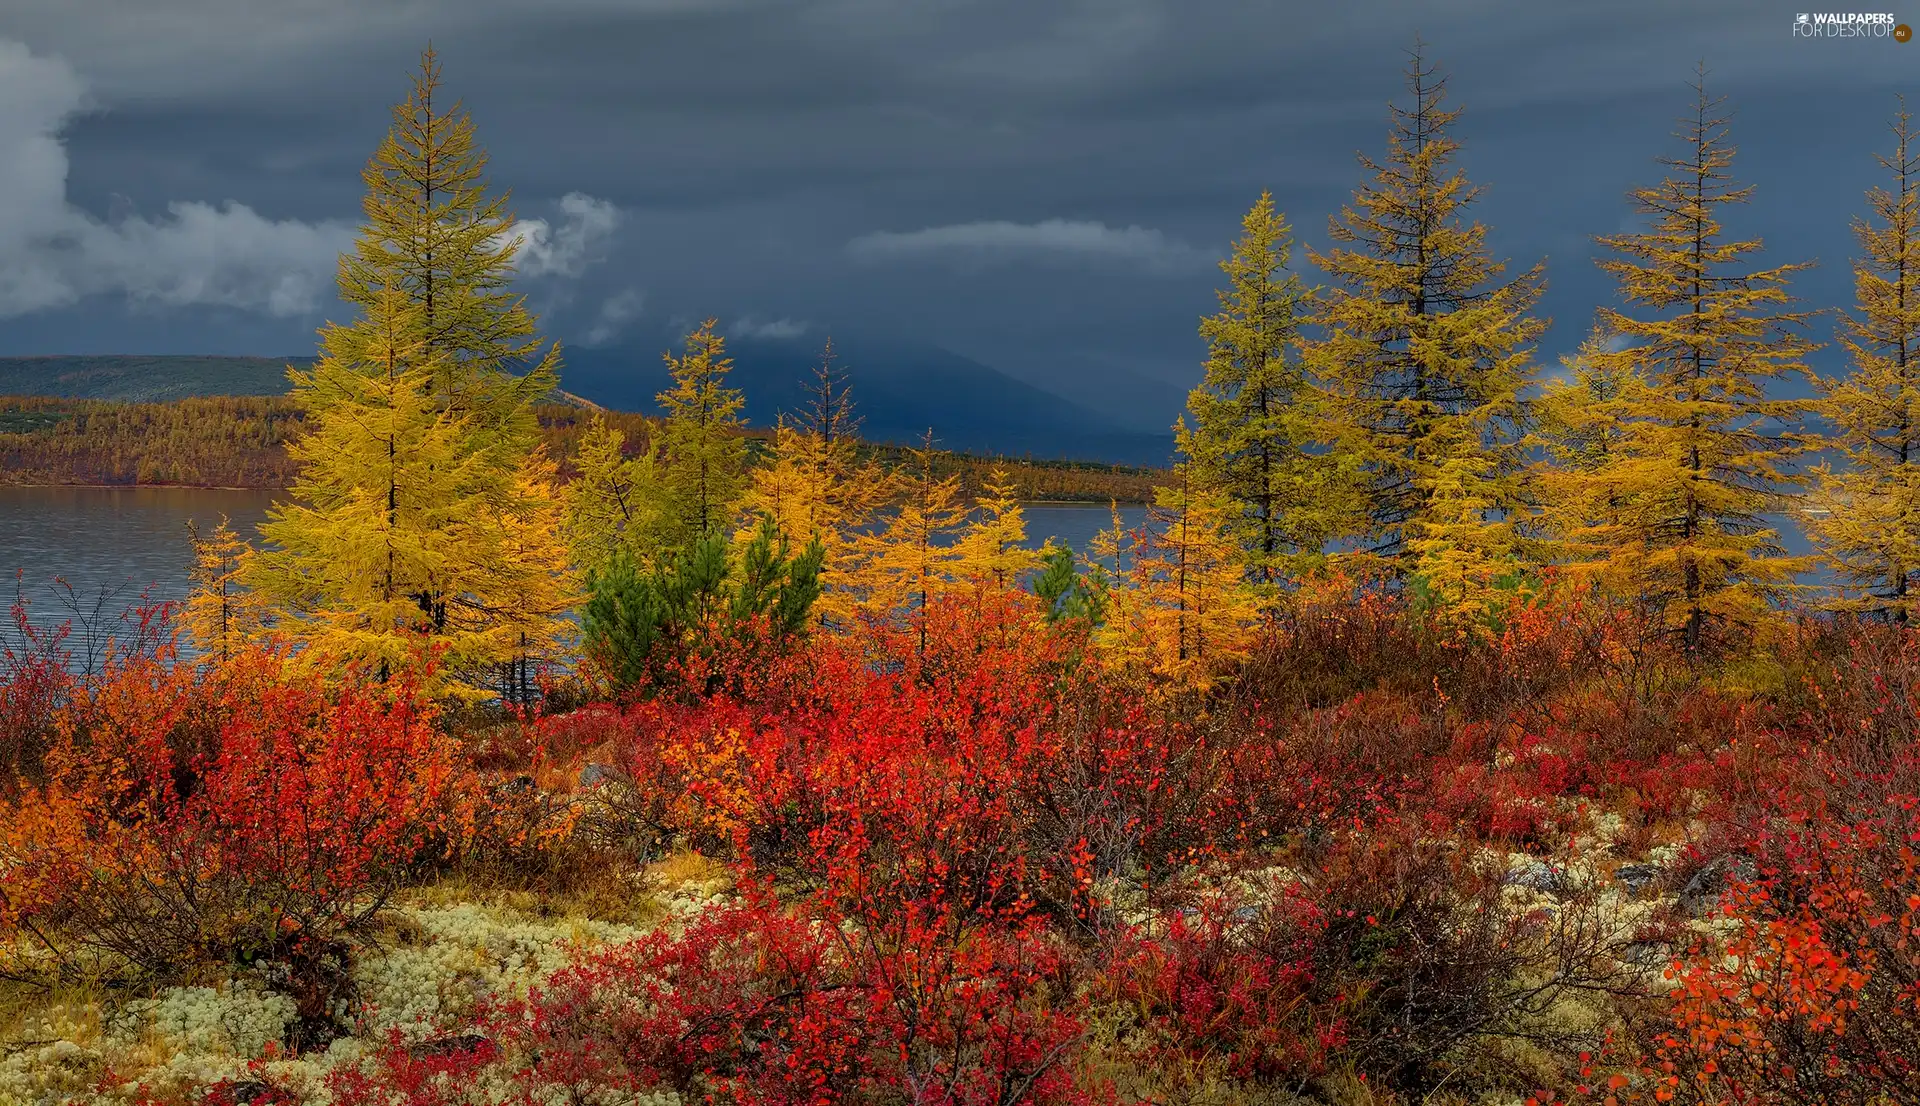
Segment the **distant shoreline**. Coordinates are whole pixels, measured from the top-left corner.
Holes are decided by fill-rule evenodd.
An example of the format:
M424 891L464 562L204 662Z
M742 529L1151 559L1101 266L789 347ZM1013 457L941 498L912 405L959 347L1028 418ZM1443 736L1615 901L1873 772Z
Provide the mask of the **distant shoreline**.
M0 487L35 488L85 488L105 490L129 490L152 489L282 492L288 489L280 486L244 486L154 482L136 483L58 482L24 482L0 481Z
M18 482L0 482L0 487L33 488L87 488L105 490L131 490L154 489L267 492L284 492L288 490L285 486L243 486L176 483ZM1106 507L1114 503L1123 509L1149 506L1149 502L1138 500L1049 499L1019 500L1023 507Z

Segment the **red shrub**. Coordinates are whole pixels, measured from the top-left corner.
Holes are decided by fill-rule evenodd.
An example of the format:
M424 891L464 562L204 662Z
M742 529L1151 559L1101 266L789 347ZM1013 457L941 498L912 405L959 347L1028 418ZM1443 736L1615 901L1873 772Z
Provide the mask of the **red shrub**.
M710 910L679 935L658 934L626 947L597 952L557 974L528 1001L494 1009L480 1021L480 1034L447 1039L459 1047L424 1051L395 1038L379 1051L372 1072L341 1073L329 1081L336 1103L444 1106L477 1100L477 1075L490 1069L523 1101L550 1101L552 1091L636 1092L667 1087L689 1101L818 1106L854 1099L906 1101L944 1106L1011 1106L1085 1103L1092 1099L1071 1078L1082 1031L1076 1018L1049 1006L1058 961L1030 932L983 932L939 963L871 957L845 942L843 930L757 896L738 906ZM467 1078L434 1079L445 1070Z
M0 792L11 792L21 778L39 780L47 745L51 737L55 713L73 692L74 680L58 650L58 637L51 640L33 637L33 629L25 622L23 609L16 605L15 613L20 642L0 648Z
M1884 759L1870 729L1859 745L1802 749L1797 760L1806 769L1792 785L1771 794L1770 809L1736 841L1742 858L1719 898L1718 910L1731 929L1724 942L1694 948L1668 972L1675 985L1667 1018L1648 1029L1637 1091L1660 1101L1801 1104L1911 1100L1920 1095L1920 753L1910 746Z
M99 960L168 976L209 955L218 960L325 958L333 940L367 921L422 851L466 832L461 775L454 748L404 686L377 692L349 683L336 689L290 670L279 653L250 652L204 674L161 657L121 661L58 715L43 783L28 788L0 812L0 923L8 934L29 934L64 968Z
M478 1086L478 1078L502 1056L499 1047L490 1039L473 1034L436 1043L437 1047L422 1048L416 1043L409 1043L396 1029L375 1050L372 1072L360 1067L336 1069L328 1074L326 1085L332 1101L342 1106L451 1106L479 1101L498 1102ZM249 1081L250 1096L242 1102L298 1102L297 1098L266 1083ZM535 1100L523 1094L522 1101L530 1105Z
M1121 937L1107 978L1108 994L1136 1016L1144 1043L1143 1061L1172 1083L1204 1080L1210 1067L1229 1078L1298 1088L1325 1072L1329 1056L1345 1042L1344 1015L1313 1001L1315 949L1327 930L1327 917L1290 887L1249 903L1220 892L1205 895L1191 911L1169 913L1155 935L1140 930Z

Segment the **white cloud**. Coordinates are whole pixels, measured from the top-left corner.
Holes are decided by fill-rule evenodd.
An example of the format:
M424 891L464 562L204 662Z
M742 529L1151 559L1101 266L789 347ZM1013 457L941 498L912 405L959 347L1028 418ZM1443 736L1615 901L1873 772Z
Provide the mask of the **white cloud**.
M602 305L593 325L584 337L583 344L589 347L605 345L618 336L629 322L640 314L644 306L645 294L638 289L628 288L608 298Z
M60 136L64 125L86 105L85 83L62 59L32 55L22 44L0 40L0 317L68 305L89 294L114 293L161 305L210 304L292 316L313 310L323 290L330 290L338 253L353 241L354 227L345 221L308 222L270 219L241 204L173 203L165 216L151 219L135 215L104 222L66 202L68 159Z
M733 322L727 329L730 336L776 340L787 340L799 338L812 328L809 323L783 317L776 320L762 320L748 314Z
M507 236L518 240L520 252L516 258L516 271L525 276L577 276L600 257L598 251L621 222L621 213L613 203L573 191L558 202L562 217L557 225L542 219L524 219L517 222Z
M339 253L351 247L357 227L349 220L275 220L237 202L170 202L165 215L151 218L130 214L124 198L115 198L115 217L104 221L67 202L68 161L61 134L68 121L88 107L87 84L62 58L33 55L24 45L0 38L0 318L66 306L92 295L111 294L158 306L214 305L289 317L313 314L332 297ZM529 276L575 276L597 258L596 251L620 220L618 210L609 202L573 192L560 200L560 220L523 219L512 232L522 243L519 273Z
M1100 222L1053 219L1031 224L1002 221L987 221L931 227L909 232L872 232L849 241L846 252L860 260L879 261L918 256L941 256L972 264L1020 260L1123 263L1155 271L1188 271L1208 264L1212 259L1204 252L1170 238L1157 230L1138 226L1112 227Z
M331 295L339 251L350 247L354 226L337 220L318 223L267 219L243 204L229 202L220 208L196 201L169 204L169 217L156 222L133 217L112 225L83 220L80 272L87 283L80 291L123 291L132 298L172 306L204 304L259 310L278 316L296 316L314 311L325 293Z

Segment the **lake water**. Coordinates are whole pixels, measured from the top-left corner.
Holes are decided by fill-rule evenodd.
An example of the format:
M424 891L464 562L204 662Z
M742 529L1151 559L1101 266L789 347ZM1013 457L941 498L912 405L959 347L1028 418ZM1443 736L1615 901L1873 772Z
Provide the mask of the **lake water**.
M105 624L117 625L117 616L146 590L154 600L180 599L186 594L192 553L185 525L190 518L209 531L225 516L240 534L251 538L278 492L173 488L0 487L0 572L11 578L17 572L35 622L64 620L76 603L88 617L105 614ZM1050 536L1084 552L1094 534L1110 525L1110 511L1105 505L1030 504L1025 511L1033 545ZM1143 509L1136 507L1121 510L1126 525L1138 525ZM0 632L10 641L14 629L9 621ZM10 603L14 593L8 586L3 598Z
M274 492L183 488L0 487L0 573L5 575L3 601L10 604L17 592L27 600L30 617L37 625L72 620L76 627L75 644L82 651L88 626L96 637L121 630L120 616L146 592L153 600L178 600L187 594L192 553L186 525L190 518L209 531L225 516L236 531L250 536L265 516ZM0 639L11 643L17 637L10 618L0 628Z

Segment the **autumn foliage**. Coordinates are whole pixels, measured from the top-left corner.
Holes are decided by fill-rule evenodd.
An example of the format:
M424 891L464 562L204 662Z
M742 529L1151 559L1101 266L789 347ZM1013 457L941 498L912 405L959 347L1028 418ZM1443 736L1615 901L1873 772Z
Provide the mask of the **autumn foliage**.
M21 764L0 842L11 972L181 975L196 965L254 966L302 1004L287 1047L311 1049L356 1024L351 962L392 897L454 865L547 880L567 854L611 869L694 850L729 867L736 895L634 943L584 951L524 997L502 996L440 1027L445 1047L395 1036L328 1077L337 1102L468 1103L481 1085L536 1097L584 1087L742 1101L1110 1102L1295 1094L1416 1101L1453 1085L1549 1100L1832 1102L1873 1087L1910 1088L1913 1014L1920 652L1895 628L1813 621L1770 642L1777 677L1758 693L1696 668L1677 640L1639 637L1632 613L1552 582L1513 597L1477 634L1385 593L1329 582L1262 630L1230 682L1147 694L1159 677L1088 647L1086 628L1016 589L937 597L919 626L802 638L664 693L513 721L458 736L403 683L321 682L273 649L246 647L225 662L177 663L165 647L120 655L98 680L70 679L43 709L45 739ZM18 661L8 692L34 697L34 669Z
M71 689L51 715L50 737L25 771L0 827L0 925L27 938L18 968L60 975L126 968L163 978L205 958L224 963L274 959L332 944L364 925L412 868L457 844L471 819L462 809L466 770L453 745L404 686L380 690L324 683L291 671L282 652L243 650L209 671L178 662L166 646L154 653L116 657L102 678Z
M1645 1028L1646 1059L1629 1086L1658 1101L1788 1104L1907 1099L1920 1092L1920 880L1920 760L1911 741L1914 700L1897 692L1900 676L1912 671L1912 646L1903 642L1884 675L1873 676L1873 699L1848 702L1846 686L1819 688L1821 713L1830 721L1829 695L1843 708L1866 709L1817 743L1782 748L1794 758L1777 772L1778 785L1760 790L1728 832L1735 851L1715 911L1723 940L1689 949L1668 971L1673 989L1669 1016ZM1891 745L1874 739L1892 723L1908 733Z

